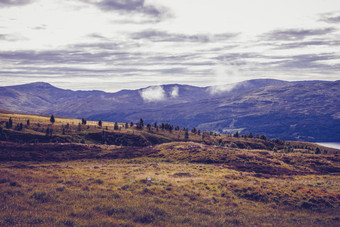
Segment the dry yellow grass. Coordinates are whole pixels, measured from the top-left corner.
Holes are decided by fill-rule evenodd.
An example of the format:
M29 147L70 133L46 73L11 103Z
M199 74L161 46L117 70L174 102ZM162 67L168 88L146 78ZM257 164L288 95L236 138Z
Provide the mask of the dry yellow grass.
M340 202L340 179L337 171L339 167L337 154L316 156L314 150L304 149L307 154L295 153L286 153L282 150L272 151L270 147L272 142L258 139L236 138L225 136L206 135L203 139L201 135L190 133L189 140L184 140L184 131L149 130L138 130L134 127L125 129L123 124L119 124L121 130L113 130L114 122L104 122L101 128L96 121L89 121L78 130L79 119L57 118L52 127L49 116L42 116L0 113L0 127L11 117L14 125L30 120L30 126L20 131L4 128L4 132L16 139L25 135L29 137L46 139L46 144L27 144L3 142L1 157L12 158L7 160L24 160L15 158L29 157L26 162L4 161L0 162L0 226L169 226L338 226L340 222L339 210ZM105 134L112 135L129 135L128 139L149 137L161 145L138 147L122 147L119 141L115 146L100 140ZM60 139L65 138L77 143L84 139L89 145L52 143L44 133L48 127L53 128L53 134ZM62 126L71 125L64 136L62 133ZM73 158L94 158L72 161L66 161ZM301 146L299 142L291 142L291 146ZM315 146L304 142L303 146ZM21 152L30 154L21 157ZM53 155L47 160L48 152ZM163 141L177 141L169 144ZM99 140L95 140L96 135L100 135ZM152 182L146 181L149 176ZM87 137L92 132L93 137Z
M323 191L329 195L339 195L340 191L338 176L294 176L265 179L256 177L251 173L243 173L216 165L182 163L178 164L160 162L156 159L149 159L141 158L126 160L89 160L55 163L38 164L34 163L1 163L0 168L0 199L1 203L0 214L1 225L33 225L100 226L111 225L138 226L142 225L171 226L177 225L192 226L260 225L265 226L320 226L325 225L336 226L339 222L339 216L336 208L319 207L307 209L282 202L297 198L292 191L300 187ZM268 194L269 201L262 201L248 198L240 192L251 187L265 190ZM289 196L281 201L276 201L275 196ZM151 178L151 182L146 181L147 176ZM269 192L278 193L271 196Z

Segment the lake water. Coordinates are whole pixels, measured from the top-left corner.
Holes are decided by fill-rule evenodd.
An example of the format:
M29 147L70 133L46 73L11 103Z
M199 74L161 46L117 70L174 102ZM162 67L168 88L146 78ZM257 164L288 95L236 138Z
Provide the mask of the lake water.
M340 142L317 142L316 144L327 147L333 148L340 149Z

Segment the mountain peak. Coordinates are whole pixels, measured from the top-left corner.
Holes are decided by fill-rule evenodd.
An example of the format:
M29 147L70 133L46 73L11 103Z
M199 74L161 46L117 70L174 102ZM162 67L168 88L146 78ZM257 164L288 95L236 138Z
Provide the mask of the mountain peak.
M50 84L45 82L33 82L35 83L30 83L25 85L36 87L44 88L48 88L55 87Z

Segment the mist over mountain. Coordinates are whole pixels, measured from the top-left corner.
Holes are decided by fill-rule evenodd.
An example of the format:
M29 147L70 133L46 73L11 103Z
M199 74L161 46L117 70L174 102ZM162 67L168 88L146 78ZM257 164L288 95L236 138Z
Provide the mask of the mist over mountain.
M114 93L109 93L101 91L74 91L57 88L47 83L40 82L15 86L0 87L0 108L21 113L48 114L64 117L80 118L84 117L90 120L99 120L124 122L136 121L142 118L147 122L166 122L183 127L196 127L202 130L211 130L223 133L234 133L238 131L242 133L264 134L270 137L294 140L319 141L340 141L340 81L331 82L319 81L311 81L291 82L268 79L259 79L219 86L203 87L175 84L156 86L135 90L124 90Z

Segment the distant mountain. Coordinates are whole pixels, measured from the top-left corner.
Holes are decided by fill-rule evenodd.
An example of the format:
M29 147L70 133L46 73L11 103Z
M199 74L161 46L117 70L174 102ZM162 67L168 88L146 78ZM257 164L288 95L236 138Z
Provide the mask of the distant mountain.
M267 79L258 79L228 85L209 87L199 87L176 84L149 87L136 90L124 90L114 93L108 93L101 91L76 91L60 89L46 83L34 83L15 86L0 87L0 108L21 113L52 114L59 116L79 118L84 117L90 120L98 120L126 122L136 121L142 118L147 122L167 122L184 127L197 127L203 130L211 130L226 133L233 133L237 131L242 133L265 134L272 137L294 140L319 141L340 141L340 81L331 82L319 81L311 81L291 82Z

